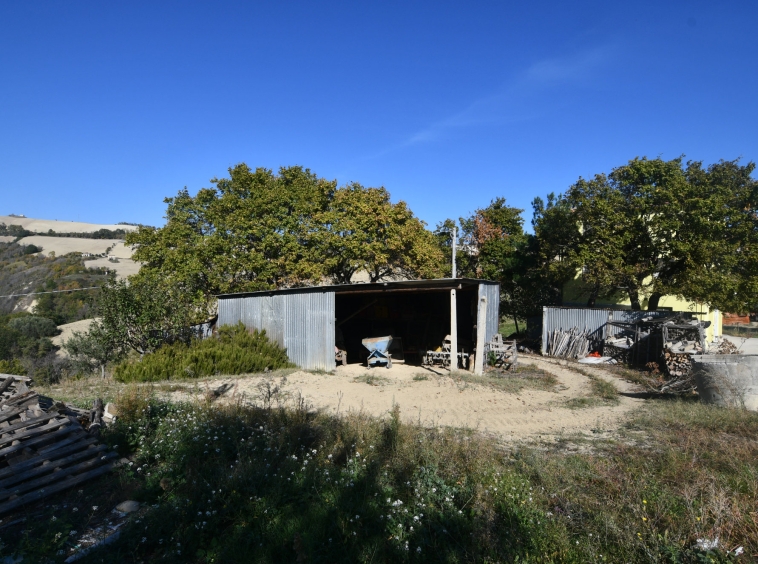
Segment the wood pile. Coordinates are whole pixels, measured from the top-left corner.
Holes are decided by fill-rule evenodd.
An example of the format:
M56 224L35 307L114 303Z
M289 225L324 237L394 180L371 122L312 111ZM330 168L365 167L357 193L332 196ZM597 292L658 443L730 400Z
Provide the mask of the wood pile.
M664 361L667 374L672 377L679 377L686 376L690 373L693 363L693 355L685 353L676 353L668 351L668 350L664 352Z
M116 453L108 450L106 446L98 443L96 436L86 431L78 418L87 422L91 414L58 402L45 411L40 405L40 398L36 391L29 388L30 380L24 377L0 374L0 515L26 504L37 501L106 473L112 468Z
M576 327L568 331L557 329L548 333L548 340L546 348L547 355L556 357L577 359L583 358L589 353L591 344L591 337L589 331L581 331Z
M713 354L740 354L738 347L733 343L725 339L722 339L713 352Z

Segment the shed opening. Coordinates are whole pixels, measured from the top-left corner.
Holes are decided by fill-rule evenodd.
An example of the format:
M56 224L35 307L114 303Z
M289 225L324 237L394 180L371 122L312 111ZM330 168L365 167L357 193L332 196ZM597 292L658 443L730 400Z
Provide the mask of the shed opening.
M392 335L393 343L390 347L393 363L402 362L419 366L426 350L435 350L442 345L443 340L450 332L450 289L409 289L405 290L340 292L335 297L335 346L346 351L348 364L365 363L369 351L361 343L362 339ZM457 326L459 351L471 353L476 341L477 286L469 286L457 290Z

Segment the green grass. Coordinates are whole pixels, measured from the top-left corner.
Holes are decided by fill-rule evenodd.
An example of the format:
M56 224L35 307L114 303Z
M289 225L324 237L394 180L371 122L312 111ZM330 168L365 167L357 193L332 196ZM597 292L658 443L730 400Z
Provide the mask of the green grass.
M233 327L221 327L218 337L193 342L190 346L180 343L165 346L141 359L133 359L122 362L114 369L114 378L121 382L153 382L172 379L193 378L217 375L231 375L260 372L294 366L289 362L285 350L269 340L264 331L249 331L240 323Z
M429 378L428 374L422 373L417 373L415 374L414 374L412 379L415 381L425 381L429 379Z
M563 403L563 406L572 409L580 409L608 405L616 405L619 403L618 390L614 384L588 371L573 365L569 363L566 367L573 371L583 375L589 379L589 389L587 395L569 399Z
M554 448L507 448L469 431L424 428L402 423L397 407L382 420L354 414L341 418L310 412L305 404L294 410L161 403L151 397L148 387L134 387L118 396L121 419L103 437L135 462L110 476L7 517L5 523L24 516L24 522L3 529L0 557L18 555L29 561L63 562L76 542L69 531L98 523L118 501L131 498L142 502L147 511L123 527L118 541L83 558L81 563L163 561L173 563L250 562L662 562L679 563L749 561L758 551L758 521L755 517L755 501L758 497L758 414L683 402L651 401L628 422L618 440L595 440L589 449L570 453L565 440ZM717 550L698 550L697 539L716 539L721 543ZM743 557L727 553L743 546ZM83 511L73 514L72 503Z
M509 338L513 334L517 332L515 323L512 318L502 319L499 327L498 332L506 338ZM526 325L525 321L519 321L518 327L519 331L519 334L523 333L526 329Z
M466 371L454 371L449 375L462 384L472 384L488 386L506 393L517 393L526 388L550 391L554 391L558 381L554 375L529 364L521 364L504 372L493 370L488 371L481 375L476 375Z
M383 376L379 375L374 372L366 372L354 378L354 382L365 383L374 386L378 386L383 385L389 382L389 379Z

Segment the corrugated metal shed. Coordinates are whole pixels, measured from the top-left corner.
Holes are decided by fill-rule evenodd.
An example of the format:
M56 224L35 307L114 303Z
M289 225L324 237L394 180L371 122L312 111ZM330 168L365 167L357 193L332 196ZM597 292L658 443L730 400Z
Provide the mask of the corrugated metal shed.
M335 344L335 299L338 294L375 294L420 291L440 291L463 288L476 289L479 297L487 296L486 340L490 340L499 327L499 283L473 279L459 278L344 285L293 288L271 291L218 295L218 325L233 325L241 321L250 329L265 330L269 338L286 348L292 362L305 369L333 370L335 366L334 354Z
M251 295L219 300L219 325L233 325L241 321L250 329L265 330L271 340L286 348L290 360L298 366L308 369L334 370L335 366L334 353L334 292L323 289L315 289L311 292L267 295Z
M631 323L645 317L657 317L670 315L674 312L667 311L643 311L611 309L552 307L547 306L543 308L542 331L542 339L541 352L545 355L545 347L548 340L548 333L557 329L564 330L569 330L575 327L581 330L589 331L593 337L601 339L607 336L612 336L624 330L611 325L606 327L608 321ZM693 312L680 312L691 316Z

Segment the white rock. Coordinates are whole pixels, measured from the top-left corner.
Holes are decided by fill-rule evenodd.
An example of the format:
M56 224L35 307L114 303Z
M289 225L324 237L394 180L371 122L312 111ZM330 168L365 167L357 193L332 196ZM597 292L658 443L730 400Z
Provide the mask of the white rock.
M128 500L130 501L125 501L116 506L116 510L122 513L129 513L134 512L138 510L140 506L139 502Z

